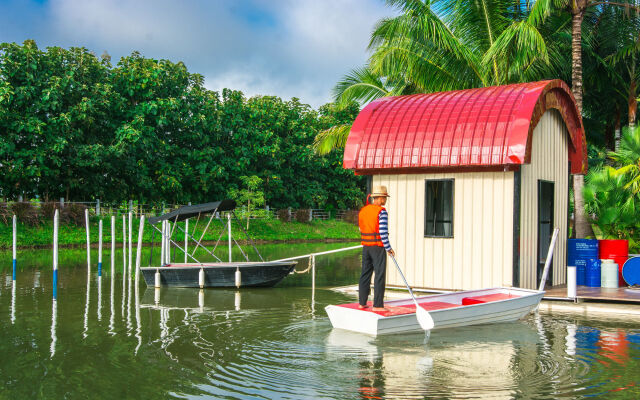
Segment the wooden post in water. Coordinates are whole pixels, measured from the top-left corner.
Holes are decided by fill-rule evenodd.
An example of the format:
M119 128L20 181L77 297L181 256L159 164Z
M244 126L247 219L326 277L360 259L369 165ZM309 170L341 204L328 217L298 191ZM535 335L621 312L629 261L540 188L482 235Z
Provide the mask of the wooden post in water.
M99 237L98 260L98 277L101 277L102 269L102 249L103 245L102 240L103 226L103 222L101 218L99 221L99 226L98 233Z
M90 272L90 237L89 216L89 211L87 207L85 210L86 231L86 235L87 253L87 264L88 272Z
M55 209L54 215L53 228L53 289L53 296L54 302L57 298L57 291L58 269L58 243L59 221L59 210Z
M144 228L144 219L145 219L144 215L141 215L140 219L138 239L136 258L136 264L135 269L136 273L135 278L135 283L136 295L138 290L140 270L141 258L142 245Z
M128 256L129 260L128 267L128 272L131 279L132 267L132 212L130 211L128 217L129 215L129 223L128 230L129 228L128 237L128 249L129 253Z
M12 279L15 285L17 269L17 216L13 215L12 221L13 229L13 238L12 247L13 251L12 256L13 254L12 260L13 268Z

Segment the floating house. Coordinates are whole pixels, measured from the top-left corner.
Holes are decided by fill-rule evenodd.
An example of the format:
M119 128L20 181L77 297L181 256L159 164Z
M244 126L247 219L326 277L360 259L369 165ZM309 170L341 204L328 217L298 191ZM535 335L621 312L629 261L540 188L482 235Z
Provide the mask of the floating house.
M570 174L584 174L587 169L586 144L582 121L569 88L560 80L538 82L437 93L382 98L367 105L356 118L347 141L344 154L344 166L359 175L371 175L370 185L386 185L391 196L388 202L390 239L398 260L412 286L425 288L464 290L500 286L536 288L543 268L553 228L561 229L549 278L552 285L565 283ZM387 268L387 285L404 285L394 268Z

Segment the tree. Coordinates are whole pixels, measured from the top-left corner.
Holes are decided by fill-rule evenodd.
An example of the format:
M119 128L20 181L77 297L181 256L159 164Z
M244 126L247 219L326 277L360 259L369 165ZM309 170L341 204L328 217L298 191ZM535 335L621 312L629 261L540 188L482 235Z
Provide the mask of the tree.
M582 36L584 16L588 9L599 7L621 7L627 10L632 9L636 12L640 11L640 7L636 6L634 2L600 0L537 0L533 7L532 16L535 20L542 21L555 10L561 10L568 11L571 16L571 43L572 67L571 86L579 113L583 113L583 93ZM574 175L575 213L575 223L576 237L582 238L590 235L591 229L585 213L584 200L582 196L584 185L584 177L580 175ZM631 112L635 115L635 109Z
M262 184L262 180L257 176L241 176L240 179L243 184L243 189L238 189L232 188L230 191L230 196L239 203L246 203L247 207L246 209L247 213L246 215L247 221L246 229L249 230L249 224L253 208L264 205L265 200L263 192L259 190Z
M519 2L499 0L490 2L480 2L469 0L447 0L432 2L424 2L417 0L387 0L387 4L399 10L401 15L383 19L377 23L372 34L369 47L372 52L368 66L353 71L337 84L334 90L335 101L342 106L354 100L362 104L383 96L417 93L425 93L497 85L534 80L546 75L558 64L561 56L554 41L547 42L538 28L529 8ZM324 153L329 149L345 146L347 127L334 127L321 133L314 144L317 151ZM558 29L547 29L550 38Z

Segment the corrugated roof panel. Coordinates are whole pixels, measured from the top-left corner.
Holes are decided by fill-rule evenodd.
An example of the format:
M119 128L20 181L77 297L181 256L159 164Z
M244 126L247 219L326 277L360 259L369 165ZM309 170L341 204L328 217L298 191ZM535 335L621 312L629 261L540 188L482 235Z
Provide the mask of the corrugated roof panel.
M574 100L566 84L559 80L554 80L466 90L384 98L373 102L364 108L355 120L345 148L344 167L354 169L359 173L383 172L389 169L478 167L505 166L530 162L530 134L544 112L551 107L560 111L571 137L570 157L574 174L586 172L586 144L581 117L577 113Z

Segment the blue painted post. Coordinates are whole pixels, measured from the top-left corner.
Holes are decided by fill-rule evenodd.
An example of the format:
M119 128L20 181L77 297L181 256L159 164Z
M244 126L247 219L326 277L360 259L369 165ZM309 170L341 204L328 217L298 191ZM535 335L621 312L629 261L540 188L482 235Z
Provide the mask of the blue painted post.
M98 260L98 276L101 277L102 267L102 240L103 226L103 222L101 218L99 221L99 239Z
M17 259L17 216L13 215L12 223L13 225L13 260L12 265L13 263L13 270L12 279L15 283L16 279Z
M53 241L53 299L56 300L57 298L57 291L58 269L58 242L59 220L59 211L57 208L54 213Z

